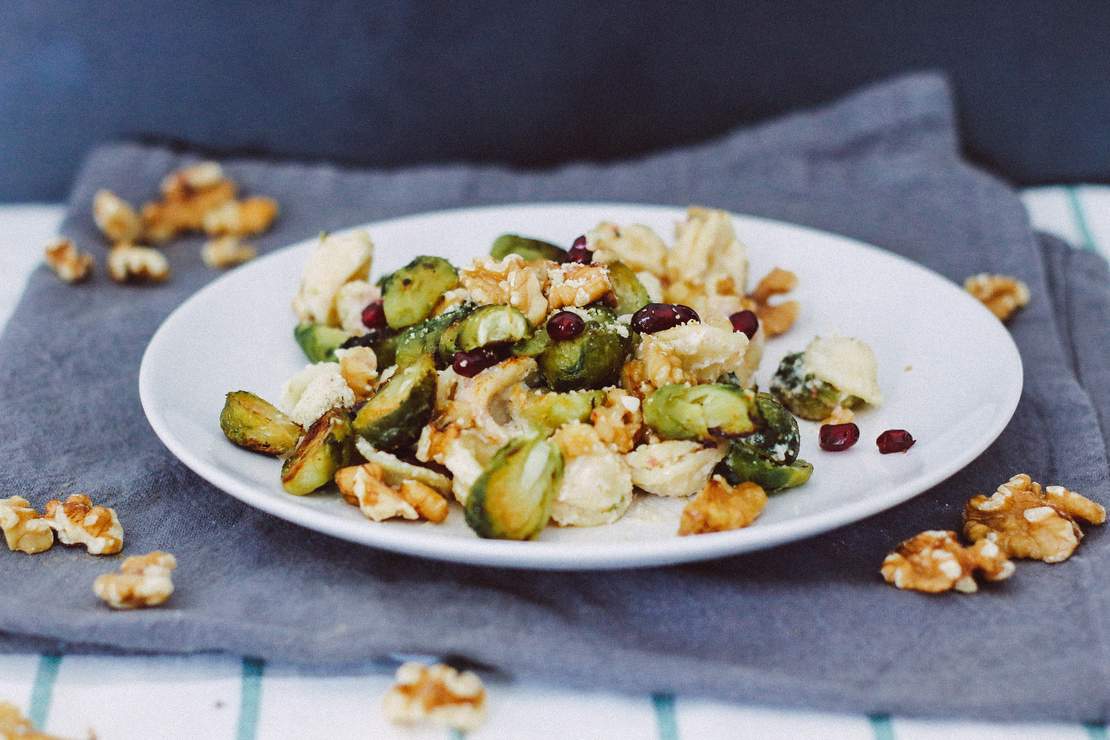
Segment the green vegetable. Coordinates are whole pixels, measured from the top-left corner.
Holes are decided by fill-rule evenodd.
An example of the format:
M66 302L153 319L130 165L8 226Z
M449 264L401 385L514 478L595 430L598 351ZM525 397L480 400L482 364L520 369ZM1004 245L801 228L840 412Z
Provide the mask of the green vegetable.
M614 310L618 316L632 314L650 302L650 298L646 289L628 266L621 262L617 261L607 265L613 293L616 299L617 304Z
M753 413L757 431L744 438L743 443L760 450L764 456L768 457L777 464L792 464L797 457L800 445L800 434L797 421L787 409L766 392L760 392L755 395Z
M399 368L360 409L353 422L353 430L378 450L395 451L411 446L418 439L423 427L430 419L434 405L437 377L434 361L430 355L424 355Z
M495 344L512 343L528 339L532 336L533 330L526 317L517 309L507 305L488 305L477 309L463 320L456 341L459 349L466 351Z
M455 353L459 351L458 340L458 336L462 326L462 322L458 321L446 327L442 333L437 343L436 358L438 364L443 367L447 367L452 363Z
M283 455L294 448L303 430L287 416L272 405L254 394L244 391L228 392L220 417L220 426L225 435L232 443L249 450L270 455Z
M449 494L451 490L451 479L444 475L429 468L407 462L388 452L374 448L364 438L359 438L355 440L356 451L367 461L378 465L382 468L384 481L391 486L398 486L406 480L414 480L427 485L445 495Z
M811 373L807 373L804 366L804 353L798 352L784 357L771 380L770 391L782 404L799 417L810 420L819 421L827 417L837 405L846 408L852 408L862 403L861 399L843 393L835 386L819 379Z
M450 360L443 361L440 357L439 349L442 336L448 328L459 323L474 310L473 304L463 304L445 312L441 315L429 318L404 330L397 336L395 362L399 365L404 365L426 354L434 354L443 367L449 364Z
M352 456L351 448L352 444L351 427L347 414L341 409L332 409L319 418L307 431L283 465L281 473L283 488L289 493L296 495L305 495L331 483L337 470L349 464Z
M432 256L419 256L406 266L389 275L383 284L383 305L388 325L394 329L400 329L418 323L428 317L445 292L458 286L458 273L446 259Z
M665 385L646 398L643 411L645 423L665 439L702 441L718 437L733 437L749 434L757 428L749 415L754 401L751 393L730 384L708 384L692 386L680 384Z
M510 441L496 453L472 487L467 498L465 513L466 522L480 537L519 540L534 539L549 521L551 504L563 476L563 460L558 448L554 443L538 438L524 438Z
M294 329L294 338L308 359L314 363L326 361L335 361L334 351L352 338L352 334L341 329L324 325L310 324L299 324Z
M587 309L588 318L583 333L572 339L553 342L536 358L546 385L557 391L598 388L617 384L625 360L632 348L632 333L629 327L618 323L614 314L606 308L595 307Z
M342 344L339 348L344 349L356 347L368 347L374 350L378 369L382 370L394 364L397 344L399 335L387 329L372 329L366 334L352 337Z
M547 436L564 424L573 421L587 422L594 407L604 403L606 392L599 390L591 391L576 391L565 393L528 393L521 407L520 414L538 432Z
M814 467L803 459L796 459L791 465L781 465L762 455L754 448L741 442L735 441L730 444L729 452L718 467L718 471L733 485L747 481L757 483L769 493L803 485L809 480Z
M516 356L535 357L542 353L553 342L544 325L536 329L532 334L530 338L521 340L515 343L511 348L512 354Z
M518 254L526 260L549 260L557 262L565 262L567 258L567 251L553 244L541 240L529 238L513 234L503 234L496 239L490 249L490 255L495 259L500 260L509 254Z

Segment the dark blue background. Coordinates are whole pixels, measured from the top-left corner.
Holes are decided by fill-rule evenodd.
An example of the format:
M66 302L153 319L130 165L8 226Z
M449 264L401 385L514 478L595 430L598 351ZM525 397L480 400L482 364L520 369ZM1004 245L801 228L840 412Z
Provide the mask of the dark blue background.
M183 142L219 153L249 152L377 165L449 160L480 160L539 166L576 158L611 158L704 138L746 122L832 97L864 82L910 69L943 68L954 81L968 154L1019 183L1110 179L1110 2L830 2L706 3L340 2L326 3L144 2L136 0L108 3L21 0L0 4L0 200L57 199L64 195L81 157L94 143L122 136Z

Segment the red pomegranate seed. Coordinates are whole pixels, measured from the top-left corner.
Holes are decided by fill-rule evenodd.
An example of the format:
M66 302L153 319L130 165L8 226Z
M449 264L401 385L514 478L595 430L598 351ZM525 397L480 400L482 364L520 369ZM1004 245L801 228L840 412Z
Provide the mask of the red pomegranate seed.
M700 321L698 314L690 307L679 304L649 303L634 313L631 319L631 325L633 329L641 333L649 334L665 330L689 321Z
M743 310L730 315L729 319L735 332L743 332L750 340L759 329L759 323L757 315L753 311L747 310Z
M452 361L452 366L456 373L465 377L473 377L482 371L500 362L504 353L497 348L489 347L481 347L467 352L463 351L456 352Z
M557 341L573 339L581 334L585 329L586 324L583 318L577 314L570 311L559 311L550 318L546 325L547 332L552 339Z
M821 449L832 452L843 451L853 446L859 440L860 430L856 424L850 422L839 424L826 424L821 426L819 432L819 442Z
M386 316L382 301L375 301L366 306L363 310L361 316L362 323L369 329L381 328L386 326Z
M568 261L583 264L588 264L592 263L593 255L592 251L587 247L587 241L585 235L577 237L568 251L567 258Z
M906 451L915 444L915 440L908 431L901 429L892 429L884 431L880 434L876 441L879 449L882 454L887 454Z

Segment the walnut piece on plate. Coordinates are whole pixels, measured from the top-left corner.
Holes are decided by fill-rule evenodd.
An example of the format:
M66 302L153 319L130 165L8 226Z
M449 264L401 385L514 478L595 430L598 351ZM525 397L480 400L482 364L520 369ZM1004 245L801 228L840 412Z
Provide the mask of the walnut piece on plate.
M1043 487L1026 474L1018 474L1000 486L990 497L979 495L968 500L964 514L964 534L972 541L986 540L995 543L1011 557L1035 559L1053 563L1068 559L1078 546L1084 534L1074 519L1078 518L1093 524L1103 524L1107 518L1104 507L1061 486Z
M11 551L35 554L48 550L54 545L54 533L49 523L32 507L26 499L19 496L14 496L0 500L0 528L3 532L8 547Z
M753 482L745 482L735 486L729 485L721 475L714 475L700 492L686 504L682 512L678 534L691 535L732 530L747 527L755 521L766 506L767 496L763 488Z
M398 517L410 520L425 519L434 523L441 523L447 517L448 505L443 496L429 486L414 480L405 480L396 488L387 484L385 472L379 464L370 463L342 468L336 472L335 481L344 500L357 507L366 517L376 522Z
M67 545L84 545L91 555L111 555L121 552L123 545L123 530L116 513L113 509L102 506L94 506L90 498L84 494L72 494L63 502L55 499L47 502L45 510L45 518L56 532L60 542Z
M944 592L954 589L963 593L974 593L979 589L973 574L979 570L987 581L1005 580L1013 574L1014 566L1001 549L992 542L984 540L967 547L961 546L954 531L927 530L904 541L884 559L881 570L884 579L897 588L932 593Z
M93 588L95 595L113 609L128 609L158 606L166 601L173 593L172 571L177 567L177 560L172 554L161 551L154 551L145 555L129 557L123 561L118 572L102 574L94 581Z
M981 273L967 278L964 282L964 289L979 300L1000 320L1007 321L1018 311L1026 306L1031 298L1028 286L1023 281L1010 276L986 273Z
M779 336L790 329L796 321L800 311L800 304L794 300L785 301L775 304L770 303L771 298L794 290L799 282L795 273L776 267L759 281L755 288L747 297L753 304L751 308L756 314L767 337Z
M621 389L609 389L603 402L591 411L590 420L600 440L607 445L612 445L619 453L626 453L633 450L643 428L642 405L639 397Z
M95 262L94 257L90 254L79 250L70 239L60 238L49 243L44 249L44 260L54 273L63 281L71 284L86 280L91 273Z
M485 719L486 693L480 678L474 673L467 671L460 672L444 664L428 666L408 661L399 667L395 676L395 682L383 698L383 712L389 721L400 724L412 724L424 722L465 731L475 730Z

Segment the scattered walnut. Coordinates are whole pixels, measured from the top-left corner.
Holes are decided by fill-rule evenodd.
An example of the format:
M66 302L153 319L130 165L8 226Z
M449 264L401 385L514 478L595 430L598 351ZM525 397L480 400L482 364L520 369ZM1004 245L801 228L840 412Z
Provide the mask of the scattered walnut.
M611 389L606 392L606 398L602 405L595 407L591 413L591 421L601 441L615 447L617 451L624 453L633 449L643 427L641 404L639 397L623 390Z
M0 700L0 737L4 740L59 740L54 736L49 735L37 731L29 719L23 716L19 708L12 704Z
M394 489L386 483L384 472L375 462L340 469L335 476L335 481L344 499L352 505L358 506L364 515L375 522L397 517L412 520L423 518L436 523L442 522L447 516L447 501L432 488L414 481L405 482L415 484Z
M84 545L91 555L112 555L121 551L123 546L123 530L115 511L111 508L93 505L89 497L84 494L73 494L68 497L64 503L56 499L46 502L45 517L56 532L60 542L67 545Z
M383 711L389 721L401 724L409 724L427 721L436 725L467 731L475 730L485 719L486 692L478 676L468 671L460 672L442 663L431 666L410 662L402 665L397 670L394 683L383 699Z
M0 500L0 528L3 532L9 549L30 554L36 554L50 549L54 543L54 533L48 522L31 506L27 500L19 496L14 496Z
M114 609L128 609L157 606L165 602L173 593L172 571L177 567L176 558L171 554L161 551L155 551L144 555L128 557L122 563L118 572L103 574L97 577L93 585L95 595Z
M766 506L767 496L763 488L754 483L745 482L733 487L720 475L714 475L700 492L685 505L681 517L678 535L689 535L732 530L746 527L753 523Z
M759 281L755 289L747 296L754 304L753 310L757 313L761 326L768 337L773 337L784 333L791 328L797 319L801 305L796 301L785 301L773 305L768 301L774 296L789 292L797 287L798 280L794 273L776 267Z
M931 593L945 592L954 588L963 593L972 593L979 590L973 575L978 569L989 582L1008 579L1014 571L1014 565L994 542L983 540L967 548L961 545L953 531L928 530L904 541L884 559L881 570L884 579L898 588Z
M1009 276L985 273L981 273L967 278L964 283L965 290L979 300L1000 320L1005 321L1012 317L1015 313L1027 305L1030 299L1030 292L1028 287L1023 281Z
M172 172L163 178L160 187L162 194L168 199L180 200L188 197L196 191L207 189L220 185L227 180L220 164L213 161L203 161Z
M93 214L96 225L107 238L111 244L126 242L130 243L139 239L142 232L142 222L139 216L130 204L109 190L101 189L95 194L93 202Z
M964 513L964 533L972 541L984 540L994 542L1011 557L1036 559L1051 563L1069 559L1084 535L1074 518L1079 518L1094 524L1105 523L1106 512L1102 506L1060 486L1050 486L1045 490L1026 474L1018 474L1000 486L990 498L979 494L968 501Z
M373 393L378 384L377 360L373 349L368 347L353 347L346 349L338 349L335 354L339 360L340 373L354 394L357 401L365 400Z
M228 235L207 241L203 247L201 254L204 264L210 268L221 269L233 267L246 262L256 257L257 252L254 246L241 242L239 237Z
M236 194L236 185L224 176L222 168L215 162L203 162L170 174L162 182L163 201L146 203L142 209L143 233L146 238L158 243L164 242L185 231L197 231L202 229L205 215L214 209L234 199Z
M480 305L507 304L516 307L534 324L542 320L548 311L548 299L543 293L548 284L549 268L555 264L541 261L526 261L519 255L511 254L499 261L488 259L475 259L471 266L460 271L460 284L470 299ZM460 293L452 293L452 300L458 300Z
M550 283L547 295L550 310L556 310L568 306L583 307L598 300L610 292L612 288L607 269L604 265L567 263L549 272Z
M854 421L854 412L850 409L838 405L833 408L828 417L822 420L819 424L826 425L832 425L848 423Z
M546 270L537 269L537 265L531 265L523 269L518 269L509 272L506 277L508 292L508 303L522 313L532 325L537 325L546 317L549 307L549 302L543 292L543 287L546 281Z
M278 204L274 199L266 197L252 197L239 201L228 201L204 214L202 222L203 228L206 233L213 236L229 235L236 236L247 236L259 234L267 230L278 215Z
M603 454L607 451L596 428L588 424L576 421L563 424L551 437L551 441L558 446L562 455L567 459L595 454Z
M89 278L95 262L94 258L91 254L79 251L70 239L59 238L47 245L44 251L44 258L46 263L62 281L73 284Z
M168 279L170 272L168 261L162 253L150 247L121 244L108 251L107 267L110 278L118 283L133 282L163 282Z

